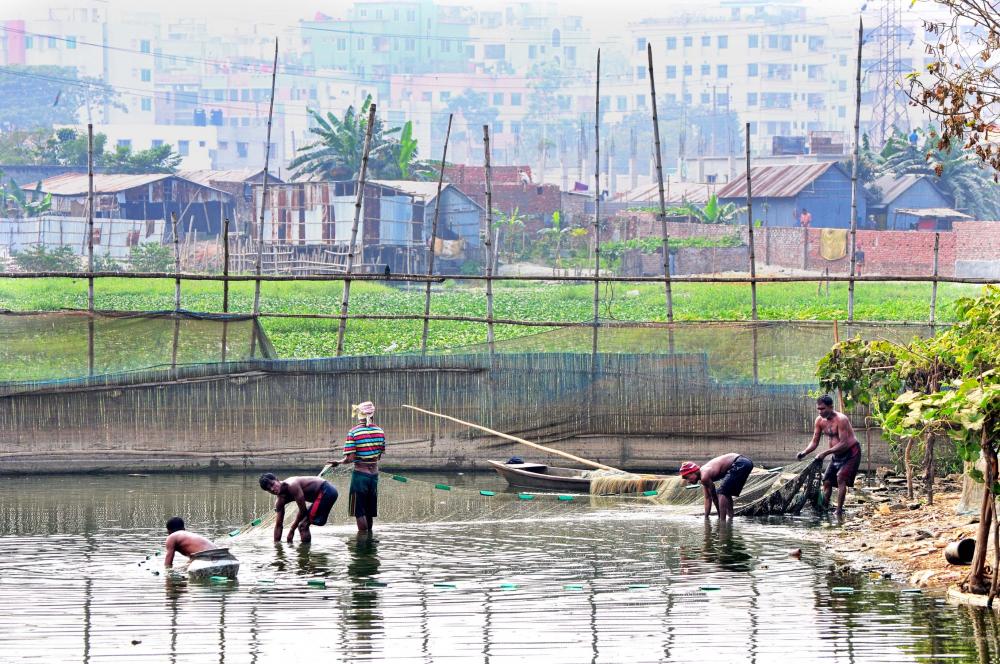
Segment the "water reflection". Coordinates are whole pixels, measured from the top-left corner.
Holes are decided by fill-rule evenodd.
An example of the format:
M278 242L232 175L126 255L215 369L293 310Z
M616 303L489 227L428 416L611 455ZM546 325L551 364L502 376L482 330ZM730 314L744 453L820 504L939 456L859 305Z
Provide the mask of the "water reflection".
M1000 656L997 618L992 614L940 605L933 595L903 595L893 583L836 567L819 546L800 540L788 525L741 520L726 525L661 508L598 506L555 513L524 506L521 519L385 525L374 537L357 537L342 508L336 524L318 529L310 545L270 542L270 531L229 543L243 564L239 584L198 584L173 580L162 571L162 556L144 557L163 546L163 518L181 512L200 533L224 532L247 517L268 510L267 498L241 475L213 478L96 478L79 481L0 484L3 523L12 526L0 536L0 608L0 633L0 662L25 653L56 661L96 661L113 656L177 662L247 662L274 658L433 662L448 658L496 663L526 659L564 662L784 661L793 653L802 661L861 662L908 662L952 656L952 661L995 662ZM852 586L855 594L832 594L833 586ZM787 557L787 550L802 547L802 560ZM325 579L325 587L306 586L308 579ZM141 488L150 500L132 497Z

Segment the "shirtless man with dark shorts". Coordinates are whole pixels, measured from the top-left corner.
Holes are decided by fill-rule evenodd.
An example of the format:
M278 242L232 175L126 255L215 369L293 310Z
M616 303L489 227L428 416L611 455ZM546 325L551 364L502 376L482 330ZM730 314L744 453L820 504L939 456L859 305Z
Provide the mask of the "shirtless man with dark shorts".
M259 480L261 488L278 497L275 503L276 520L274 530L274 541L278 542L281 538L286 504L293 501L298 507L298 513L288 531L287 543L293 542L295 530L299 530L301 543L311 542L310 525L325 526L329 514L338 497L337 489L330 483L318 476L306 476L290 477L283 481L278 480L276 476L270 473L264 473ZM312 503L307 508L306 503Z
M168 535L165 545L166 551L164 562L165 567L172 567L175 553L179 553L190 558L194 554L217 548L215 544L209 540L199 535L185 530L185 525L182 517L172 517L166 524Z
M861 446L856 438L849 418L844 414L833 409L833 399L828 394L817 399L817 410L819 414L815 421L814 435L808 447L796 455L800 461L816 448L824 434L829 436L829 448L815 457L820 460L832 455L832 459L823 477L824 503L829 506L833 484L837 483L838 489L836 516L843 516L843 506L848 486L853 487L860 465L861 457Z
M714 458L701 466L689 461L682 464L680 468L680 474L683 480L689 484L701 483L704 494L704 517L709 518L713 504L721 520L724 521L733 517L733 499L740 495L754 466L750 459L737 453L730 453ZM720 481L719 487L714 486L716 481Z

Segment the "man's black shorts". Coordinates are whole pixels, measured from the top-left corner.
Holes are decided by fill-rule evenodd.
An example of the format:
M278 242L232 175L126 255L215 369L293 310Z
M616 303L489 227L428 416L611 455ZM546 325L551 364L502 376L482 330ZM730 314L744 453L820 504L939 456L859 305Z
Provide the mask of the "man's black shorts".
M349 500L349 515L356 517L377 517L378 475L359 472L355 470L352 473Z
M728 471L723 477L717 490L718 494L727 496L731 498L740 496L747 480L754 466L753 462L745 456L740 455L736 458Z
M840 481L845 482L846 486L854 487L855 479L860 467L861 457L862 457L860 444L856 444L850 448L847 452L842 455L832 455L830 463L824 475L823 481L832 485L839 485Z
M338 497L338 492L336 488L328 482L324 481L320 489L319 494L310 507L309 512L309 522L313 525L322 526L326 524L330 512Z

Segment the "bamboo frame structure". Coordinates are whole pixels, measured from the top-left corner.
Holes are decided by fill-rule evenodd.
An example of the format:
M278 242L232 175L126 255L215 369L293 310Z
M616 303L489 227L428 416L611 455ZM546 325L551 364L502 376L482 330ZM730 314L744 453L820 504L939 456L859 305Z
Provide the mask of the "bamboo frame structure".
M857 48L856 93L855 121L854 126L854 143L852 160L851 189L850 251L850 274L853 278L856 274L857 194L857 182L859 165L860 137L861 80L862 53L863 39L863 19L859 19L858 43ZM854 296L855 282L851 280L848 287L848 322L853 322L854 316Z
M262 268L264 239L263 240L264 221L267 207L268 179L274 100L276 81L278 54L278 40L276 36L272 73L271 90L268 115L265 150L265 157L262 186L262 196L258 238L258 248L256 262L256 274L260 277ZM253 310L255 314L259 311L260 293L260 280L255 283Z
M495 260L493 241L493 217L492 196L491 153L489 131L489 126L484 124L483 129L486 199L486 236L484 241L486 252L486 275L487 341L491 354L494 350L495 339L494 335L493 316L494 312L493 287L494 268Z
M428 258L427 277L433 276L434 265L435 247L437 236L441 198L448 146L453 119L453 114L449 113L448 124L443 149L436 197L436 201L432 224ZM429 318L431 302L431 281L426 281L424 316L421 344L421 352L426 354L429 331Z
M745 127L746 153L746 180L747 190L746 199L748 234L751 299L751 314L752 320L758 320L757 293L754 229L752 210L751 176L750 137L750 122L746 122Z
M673 309L671 279L669 260L669 231L667 222L661 147L654 75L653 59L651 43L647 43L648 67L648 74L650 82L653 127L655 150L655 163L658 186L658 196L660 211L661 231L663 246L663 265L667 320L673 322Z
M94 223L94 170L93 159L94 143L93 124L88 122L88 188L87 211L87 228L88 274L88 309L93 312L94 306L94 245L93 241Z
M935 231L933 254L933 274L932 289L930 305L930 325L934 326L936 315L937 287L938 287L940 233Z
M600 278L600 200L601 196L600 179L600 48L597 52L596 77L595 113L595 173L595 185L594 240L595 268L594 275L593 319L592 352L596 361L598 346L599 308Z

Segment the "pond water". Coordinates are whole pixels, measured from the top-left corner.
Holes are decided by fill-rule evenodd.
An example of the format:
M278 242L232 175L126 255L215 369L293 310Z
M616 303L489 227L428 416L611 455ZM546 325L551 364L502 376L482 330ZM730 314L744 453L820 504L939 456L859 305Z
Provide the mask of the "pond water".
M841 570L821 546L801 537L805 529L822 525L808 519L740 520L728 528L694 515L695 509L586 498L558 501L555 496L519 497L503 493L498 478L482 475L412 476L410 482L393 482L383 473L384 500L373 540L358 540L346 514L346 498L337 502L335 523L315 529L311 546L274 544L266 526L229 539L225 533L270 512L270 501L250 473L198 474L5 477L0 484L0 662L55 661L255 662L278 658L284 661L516 662L786 662L859 662L998 661L997 620L992 614L946 605L938 595L908 593L893 581ZM163 522L174 514L185 517L189 529L225 542L242 562L238 583L202 584L176 579L162 570ZM482 497L479 489L497 490L498 496ZM787 553L801 547L800 560Z

